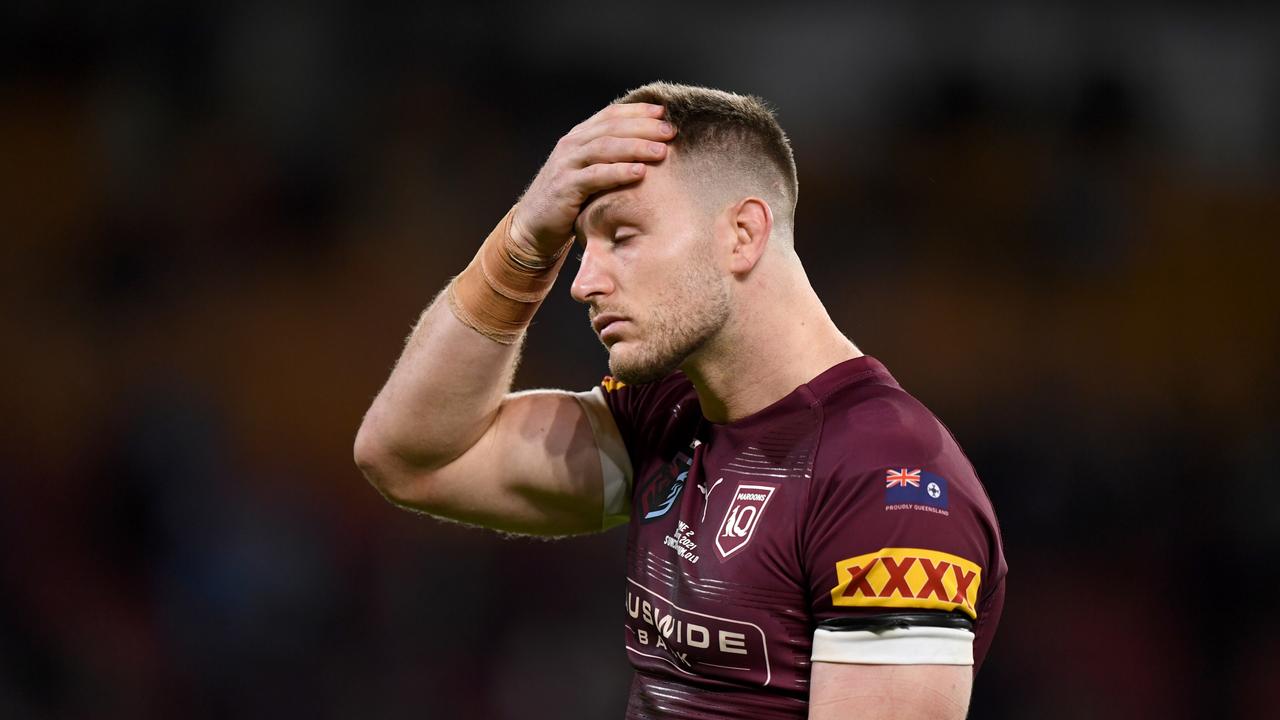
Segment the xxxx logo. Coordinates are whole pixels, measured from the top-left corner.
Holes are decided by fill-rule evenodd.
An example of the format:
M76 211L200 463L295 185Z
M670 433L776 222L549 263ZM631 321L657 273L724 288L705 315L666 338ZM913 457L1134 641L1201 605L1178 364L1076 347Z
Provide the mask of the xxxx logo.
M936 551L912 548L884 548L878 551L836 562L837 585L831 592L833 606L915 608L962 611L976 619L976 605L980 585L981 567L962 557Z

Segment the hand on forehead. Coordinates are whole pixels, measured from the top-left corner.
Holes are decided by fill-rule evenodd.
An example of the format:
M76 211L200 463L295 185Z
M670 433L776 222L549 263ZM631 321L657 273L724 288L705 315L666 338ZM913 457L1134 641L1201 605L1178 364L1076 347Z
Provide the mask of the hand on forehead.
M641 182L667 155L668 143L676 132L663 118L665 110L660 104L628 103L607 106L576 126L560 139L540 171L519 201L511 222L511 236L538 254L553 255L573 234L581 232L579 216L592 199L616 189Z

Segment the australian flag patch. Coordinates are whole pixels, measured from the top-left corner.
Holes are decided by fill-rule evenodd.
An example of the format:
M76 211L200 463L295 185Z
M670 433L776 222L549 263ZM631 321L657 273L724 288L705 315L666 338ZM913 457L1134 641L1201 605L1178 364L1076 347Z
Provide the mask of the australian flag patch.
M946 479L938 475L919 469L904 468L887 468L885 479L885 502L887 510L898 510L915 509L949 515L948 489Z

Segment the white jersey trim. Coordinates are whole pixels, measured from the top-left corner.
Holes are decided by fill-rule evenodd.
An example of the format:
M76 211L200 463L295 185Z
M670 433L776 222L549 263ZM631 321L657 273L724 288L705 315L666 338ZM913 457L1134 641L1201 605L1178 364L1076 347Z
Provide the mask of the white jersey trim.
M602 529L606 530L629 521L631 508L631 495L633 479L633 468L623 439L607 403L602 389L598 386L587 392L574 394L588 417L599 453L602 473L603 487Z
M958 665L973 665L973 649L974 635L971 631L957 628L931 627L918 626L874 632L867 630L829 630L819 627L814 634L811 656L812 661L859 664L892 665L925 664Z

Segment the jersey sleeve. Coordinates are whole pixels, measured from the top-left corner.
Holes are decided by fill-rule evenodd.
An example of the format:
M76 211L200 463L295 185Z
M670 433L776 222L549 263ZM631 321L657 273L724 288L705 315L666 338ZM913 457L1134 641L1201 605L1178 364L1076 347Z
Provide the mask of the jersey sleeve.
M575 395L589 418L600 457L603 481L602 529L607 529L629 521L634 484L634 469L639 463L639 454L655 444L655 439L665 428L666 414L657 410L661 404L680 394L682 376L672 376L658 382L640 385L627 385L608 376L590 391Z
M630 510L630 497L633 484L633 468L620 430L610 409L603 384L585 393L578 393L576 397L589 420L598 453L601 469L603 502L602 507L601 527L604 531L628 521Z
M812 661L873 664L974 664L976 632L986 613L998 615L1001 593L992 593L992 585L1003 581L992 568L1000 563L998 534L984 489L957 447L931 439L927 442L884 442L871 453L874 464L837 457L812 490L803 550L815 627Z

